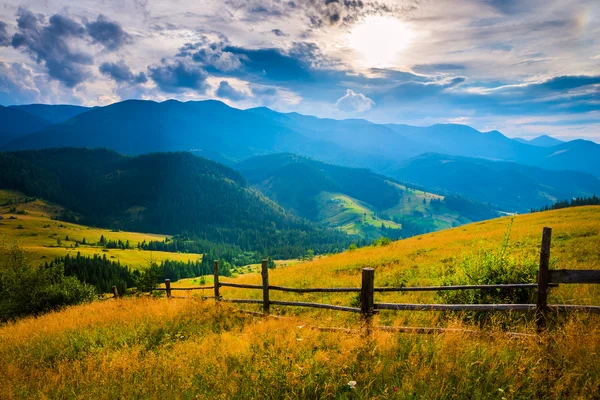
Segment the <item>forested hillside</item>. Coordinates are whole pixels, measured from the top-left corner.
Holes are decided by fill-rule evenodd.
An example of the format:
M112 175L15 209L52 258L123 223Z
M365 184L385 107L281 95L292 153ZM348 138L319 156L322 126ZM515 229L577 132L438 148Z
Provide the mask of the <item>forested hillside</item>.
M182 102L171 100L162 102L129 100L105 106L89 109L80 107L36 105L4 108L11 111L11 116L0 116L0 120L13 130L22 126L28 128L17 133L4 134L4 145L0 139L0 150L19 150L64 147L109 148L123 154L135 155L167 151L189 151L229 166L252 157L287 152L342 166L368 169L391 178L412 183L431 191L458 194L469 199L488 203L505 211L524 211L545 206L561 199L595 194L600 183L600 145L583 139L563 142L547 137L530 142L511 139L496 131L482 132L466 125L438 124L427 127L392 124L382 125L359 119L336 120L293 113L280 113L264 107L245 110L237 109L215 100ZM31 116L31 122L37 118L49 118L38 125L16 123L13 117L18 113ZM419 165L432 153L446 157L453 163L429 161L422 172ZM293 208L316 214L303 199L304 204L291 204ZM464 179L471 174L477 178L477 184Z
M291 154L276 154L256 157L238 163L235 168L246 176L251 184L276 202L306 218L340 229L352 235L372 240L382 236L396 239L433 231L483 219L492 218L498 215L490 206L453 196L447 199L436 194L430 193L415 187L409 187L365 169L342 167Z
M249 187L241 174L220 164L186 153L160 153L128 158L108 150L93 150L64 148L0 154L0 188L19 190L30 196L37 196L57 203L67 208L61 219L89 225L145 232L184 235L191 239L219 244L234 244L243 251L253 251L281 258L299 257L309 248L319 253L338 251L348 246L349 240L343 233L320 228L309 222L288 213L281 207Z

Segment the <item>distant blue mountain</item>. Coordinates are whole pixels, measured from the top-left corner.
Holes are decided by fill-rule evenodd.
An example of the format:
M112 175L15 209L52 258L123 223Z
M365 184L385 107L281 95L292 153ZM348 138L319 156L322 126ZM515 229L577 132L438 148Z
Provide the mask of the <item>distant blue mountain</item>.
M126 154L141 154L150 152L180 150L195 151L224 163L233 163L253 156L284 152L289 152L344 166L369 168L379 173L389 174L405 160L429 152L474 158L513 162L555 170L575 170L600 176L600 144L583 141L571 141L548 147L540 146L541 143L551 144L552 138L541 138L533 143L524 143L508 138L498 131L482 132L465 125L444 124L422 127L394 124L381 125L358 119L339 120L319 118L295 113L280 113L264 107L245 110L235 109L217 101L181 102L172 100L159 103L151 101L130 100L106 106L83 110L79 108L70 110L64 106L53 114L49 111L55 106L35 107L39 115L65 116L70 112L78 114L68 120L49 126L15 139L1 148L7 150L30 149L67 146L84 147L107 147ZM8 119L6 125L13 126Z
M49 121L19 109L15 109L11 107L6 107L0 106L0 146L7 144L21 137L45 128L51 125Z
M90 107L86 107L70 105L57 105L35 104L31 104L29 105L20 105L10 106L7 108L24 111L46 121L51 124L61 123L67 120L91 109Z
M542 135L532 139L528 140L521 138L513 138L513 140L517 141L524 144L528 144L543 147L550 147L554 146L559 145L566 142L547 135Z
M476 200L497 205L502 211L513 212L527 212L531 208L552 204L558 199L566 199L600 193L600 178L584 173L575 171L554 171L515 163L444 155L433 153L427 153L406 161L393 170L389 171L390 175L402 180L424 186L439 193L447 193L458 194Z

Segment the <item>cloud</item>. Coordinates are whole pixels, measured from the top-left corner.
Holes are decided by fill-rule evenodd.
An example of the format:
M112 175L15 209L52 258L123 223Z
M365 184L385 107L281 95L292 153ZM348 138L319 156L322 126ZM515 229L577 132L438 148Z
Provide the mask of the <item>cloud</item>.
M279 20L292 17L306 21L310 28L320 28L337 25L354 23L369 15L395 15L399 16L416 9L410 0L397 5L382 1L356 0L306 0L296 1L274 0L226 0L224 4L228 7L228 15L239 15L243 12L242 21L257 22L267 20Z
M444 63L440 63L436 64L420 64L412 66L412 70L418 73L430 74L434 74L442 72L452 72L464 70L466 69L465 65L460 64Z
M223 49L228 45L225 41L212 42L204 35L201 40L195 43L187 43L179 49L178 56L188 56L198 63L204 68L209 71L215 71L230 72L240 68L242 64L240 58L236 55Z
M85 30L82 25L68 17L58 14L51 16L48 24L44 24L46 18L42 15L37 15L24 8L19 8L17 15L17 22L18 30L12 38L12 46L16 49L20 48L30 55L33 60L46 66L48 73L51 77L60 81L67 87L73 87L82 82L90 76L87 66L93 63L93 59L91 55L71 48L67 43L68 39L85 38Z
M417 8L410 2L405 2L401 4L390 4L386 2L361 0L307 0L303 2L305 8L305 12L309 19L310 25L314 28L318 28L329 25L348 24L352 24L357 22L370 15L393 15L400 16Z
M122 28L118 23L108 20L104 15L99 15L95 21L86 23L87 32L94 43L99 43L105 46L109 50L115 50L132 41L131 36L126 32Z
M221 81L215 93L219 97L229 99L235 101L245 100L248 96L245 92L238 90L234 88L226 81Z
M3 21L0 21L0 47L3 47L10 46L11 42L11 39L9 33L8 35L7 26Z
M360 93L355 93L352 89L347 89L345 95L336 101L335 105L338 110L350 113L355 112L363 112L369 110L376 103L365 95Z
M113 79L118 83L139 84L147 82L147 76L142 72L135 74L131 71L130 67L121 60L117 63L107 62L102 63L99 67L99 71L103 74Z
M279 29L272 29L271 32L275 35L279 37L287 37L288 35L281 30Z
M157 65L153 65L148 67L150 77L155 81L159 88L166 92L175 93L183 91L187 89L192 89L200 93L204 94L209 86L206 81L208 74L200 66L193 64L187 64L179 60L173 62L169 62L163 59L161 64Z
M38 102L40 98L40 92L37 87L34 78L33 72L25 64L19 63L8 64L4 62L0 62L0 104L8 105L15 104L26 104Z
M264 82L268 81L277 82L300 82L303 84L308 80L312 80L314 69L328 69L337 64L337 60L330 59L323 54L315 43L303 42L294 42L291 47L287 52L278 48L249 49L242 47L228 46L223 49L237 56L241 62L242 66L239 70L239 76L246 76L253 75L254 79Z

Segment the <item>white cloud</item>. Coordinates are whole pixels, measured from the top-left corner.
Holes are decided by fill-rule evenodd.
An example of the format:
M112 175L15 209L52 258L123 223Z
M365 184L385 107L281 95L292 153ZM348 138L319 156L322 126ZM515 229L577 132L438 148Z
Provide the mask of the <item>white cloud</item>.
M335 104L336 108L341 111L350 113L357 112L363 112L369 110L375 103L375 102L361 93L357 93L350 89L347 89L345 95L337 100Z

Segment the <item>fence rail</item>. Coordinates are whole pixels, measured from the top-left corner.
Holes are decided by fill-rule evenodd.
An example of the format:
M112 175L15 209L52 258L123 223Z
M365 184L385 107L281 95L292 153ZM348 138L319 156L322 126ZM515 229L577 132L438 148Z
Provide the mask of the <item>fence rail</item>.
M600 314L600 306L582 305L548 305L547 299L550 288L563 284L583 283L588 284L600 284L600 271L588 270L549 270L551 237L552 229L544 226L542 237L537 283L521 284L468 285L412 287L374 287L374 268L363 268L361 287L319 288L294 288L269 284L267 260L262 261L261 272L262 284L244 284L219 281L218 261L214 261L214 285L183 288L172 288L169 280L165 279L165 288L157 289L166 291L167 297L171 298L172 290L195 290L214 289L214 298L218 301L251 304L263 304L263 314L269 315L269 305L319 308L347 312L361 313L365 321L370 321L373 314L381 310L412 311L444 311L535 312L538 329L544 329L548 311L582 311ZM537 304L418 304L376 303L373 296L377 292L412 292L462 290L514 290L517 289L537 289ZM360 308L339 305L305 302L270 300L270 291L277 291L299 293L360 293ZM223 298L220 293L220 287L227 287L243 289L262 290L264 296L261 300L251 299ZM116 296L116 288L112 288Z

